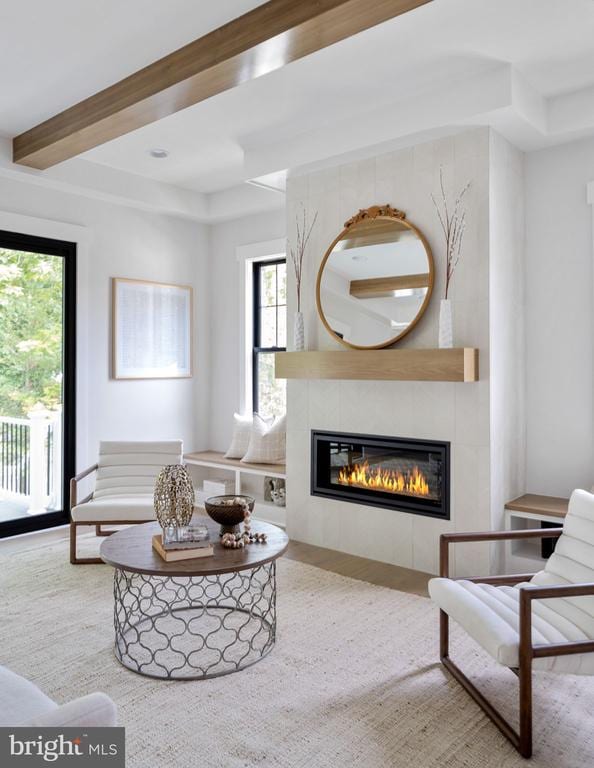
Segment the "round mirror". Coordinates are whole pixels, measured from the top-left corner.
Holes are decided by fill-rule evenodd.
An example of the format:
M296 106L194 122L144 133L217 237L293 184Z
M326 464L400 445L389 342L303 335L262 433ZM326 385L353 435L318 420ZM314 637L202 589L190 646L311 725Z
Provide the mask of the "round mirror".
M329 247L321 263L317 281L316 294L318 310L321 320L331 335L347 347L362 349L376 349L391 345L411 331L425 311L433 289L434 265L430 248L425 238L417 228L405 219L405 214L388 206L376 206L361 211L345 224L345 228Z

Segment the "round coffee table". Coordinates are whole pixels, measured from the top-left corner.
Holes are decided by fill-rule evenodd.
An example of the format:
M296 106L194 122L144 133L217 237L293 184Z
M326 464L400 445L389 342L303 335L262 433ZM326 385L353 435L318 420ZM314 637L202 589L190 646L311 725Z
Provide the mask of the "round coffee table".
M114 603L115 655L124 666L140 674L163 679L205 679L235 672L259 661L273 649L276 636L276 559L284 553L288 545L288 537L282 529L269 524L252 521L252 532L266 532L268 540L266 544L251 544L242 549L226 549L219 544L219 526L207 517L201 520L208 528L214 548L214 556L176 562L165 562L152 548L152 536L162 532L157 522L136 525L112 534L102 543L100 554L103 561L114 567Z

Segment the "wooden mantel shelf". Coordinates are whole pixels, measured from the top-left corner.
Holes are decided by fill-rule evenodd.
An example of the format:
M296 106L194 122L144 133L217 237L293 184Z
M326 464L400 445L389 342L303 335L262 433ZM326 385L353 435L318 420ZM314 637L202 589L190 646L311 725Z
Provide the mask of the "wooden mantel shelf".
M281 352L275 355L275 378L292 379L390 380L423 381L475 382L479 380L478 360L478 348L431 349L406 349L325 351Z

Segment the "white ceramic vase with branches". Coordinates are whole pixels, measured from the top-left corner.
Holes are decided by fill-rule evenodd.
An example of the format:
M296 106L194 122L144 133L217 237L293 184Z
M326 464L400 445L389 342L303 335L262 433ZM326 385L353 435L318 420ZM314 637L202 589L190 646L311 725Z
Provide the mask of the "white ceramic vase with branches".
M301 296L303 280L303 271L305 255L312 232L317 219L317 211L310 224L304 207L301 213L296 215L296 236L295 247L288 247L295 276L295 281L297 304L297 311L295 312L293 329L294 333L294 351L302 351L305 347L305 334L303 314L301 308Z
M432 193L431 198L436 210L445 240L446 263L444 293L440 303L439 326L439 334L438 343L440 348L453 348L453 329L451 301L449 295L452 279L462 254L462 246L466 225L466 210L463 205L463 200L470 186L470 181L466 183L457 196L452 204L448 202L443 175L443 168L440 168L440 192L441 198L439 203Z

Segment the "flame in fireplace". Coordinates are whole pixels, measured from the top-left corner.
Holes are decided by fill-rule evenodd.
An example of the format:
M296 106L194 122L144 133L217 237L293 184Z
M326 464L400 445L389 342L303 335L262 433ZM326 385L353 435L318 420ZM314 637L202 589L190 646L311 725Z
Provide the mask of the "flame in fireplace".
M366 461L360 464L349 465L340 469L337 482L344 485L349 485L395 493L401 493L419 496L430 496L430 489L427 480L421 470L416 466L404 473L399 471L385 469L380 466L371 469Z

